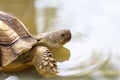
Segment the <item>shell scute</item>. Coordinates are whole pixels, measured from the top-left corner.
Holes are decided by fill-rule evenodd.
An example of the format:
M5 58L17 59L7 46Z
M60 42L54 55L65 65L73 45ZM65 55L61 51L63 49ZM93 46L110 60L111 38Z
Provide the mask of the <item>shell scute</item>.
M8 47L0 46L1 51L0 55L2 53L1 57L2 56L1 60L3 62L1 62L3 67L7 65L9 62L13 61L16 55L15 52L14 54L11 48L12 47ZM9 52L9 53L8 54L8 52ZM4 54L3 55L3 53L4 53Z
M1 11L0 12L0 51L1 49L0 54L0 66L5 66L9 64L13 61L20 55L30 50L34 44L35 45L37 42L38 41L34 38L32 36L24 25L20 20L15 17Z
M14 18L12 18L11 20L10 18L11 26L16 32L17 32L20 37L26 37L31 36L29 32L22 22L18 19Z
M0 21L0 44L10 44L14 42L15 40L19 38L18 34L14 31L6 24L2 21Z

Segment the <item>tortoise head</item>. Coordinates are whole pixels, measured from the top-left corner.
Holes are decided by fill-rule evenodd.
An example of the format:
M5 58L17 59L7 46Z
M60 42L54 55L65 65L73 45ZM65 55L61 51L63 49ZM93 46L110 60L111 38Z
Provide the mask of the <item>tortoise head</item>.
M56 48L60 47L66 43L70 41L71 37L71 33L70 30L66 29L63 29L53 32L45 34L43 40L44 38L44 41L45 45L46 45L51 48L54 48L52 47Z
M59 62L62 62L68 60L70 56L70 52L69 49L68 49L62 46L66 43L69 42L71 38L71 34L70 30L66 29L62 29L57 31L44 34L39 34L36 36L34 37L38 40L38 44L37 45L43 46L41 45L48 47L51 51L55 60Z

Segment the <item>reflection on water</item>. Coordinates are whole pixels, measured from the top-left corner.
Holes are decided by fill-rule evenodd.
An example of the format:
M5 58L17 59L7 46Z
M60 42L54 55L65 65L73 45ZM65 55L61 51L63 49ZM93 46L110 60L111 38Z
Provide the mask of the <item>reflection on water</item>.
M0 10L7 12L19 18L28 28L32 34L36 34L35 18L35 13L34 0L28 0L30 1L26 0L17 0L19 1L15 0L10 0L12 1L8 0L0 0Z
M119 55L119 52L120 42L118 37L120 36L119 33L120 28L118 26L114 20L114 17L112 16L116 16L117 13L111 13L110 11L117 9L116 12L118 9L117 5L113 7L111 6L112 2L112 1L111 1L105 2L104 0L100 1L96 1L94 0L90 1L86 0L82 1L78 0L72 1L74 0L66 0L64 1L60 0L54 1L56 0L48 0L46 1L42 0L38 0L34 3L36 4L37 12L38 13L41 11L43 14L39 14L42 17L38 17L38 24L40 20L44 25L42 26L45 28L47 23L45 23L45 15L43 15L46 14L44 9L49 8L52 13L53 9L57 9L55 13L56 18L51 17L51 21L47 20L50 22L54 20L54 23L50 24L48 30L50 30L54 28L54 27L61 28L68 28L72 31L73 35L73 37L71 43L67 44L66 47L70 48L71 52L71 56L70 60L62 63L59 63L60 72L59 75L62 76L72 76L76 74L79 77L84 74L85 77L86 75L88 79L94 80L100 77L102 77L98 79L107 79L107 78L112 80L113 78L116 79L118 78L119 72L118 68L120 65L115 65L114 69L112 66L114 64L119 64L119 62L116 58L116 55ZM112 4L114 5L118 3L117 1L113 1L114 3ZM47 18L51 13L49 15L49 9L46 16ZM108 6L113 8L110 10L108 7ZM109 55L112 55L111 59L110 57L109 59ZM116 20L120 21L119 20L118 17ZM95 64L90 64L92 62ZM95 55L96 53L97 57ZM94 68L98 67L97 68L97 69ZM118 54L115 53L117 52ZM73 68L72 70L70 69ZM104 4L104 8L103 6Z
M13 10L13 7L12 7L10 11L7 6L7 9L3 4L9 4L8 6L16 6L14 2L16 1L14 0L13 3L7 3L11 1L6 1L6 2L3 0L3 3L0 3L3 8L2 9L2 10L10 12L14 14L24 22L27 26L31 32L35 34L35 25L34 20L35 22L36 21L37 28L37 32L40 32L49 31L61 28L68 28L72 31L73 37L72 36L72 41L66 45L65 46L70 49L71 53L71 59L67 61L62 63L58 63L60 71L58 75L60 76L54 79L63 80L77 80L81 79L88 80L108 80L106 79L113 80L119 80L120 68L119 70L120 65L119 60L120 62L120 49L119 51L120 43L120 30L119 26L120 16L119 17L120 9L119 11L120 5L119 6L120 2L119 0L112 0L108 1L100 0L101 1L94 0L88 1L90 0L56 0L37 0L34 2L33 0L22 2L26 4L19 3L19 5L23 6L21 9L17 10ZM36 72L32 71L34 72L30 75L36 74L35 78L31 77L29 77L33 80L33 79L37 80L38 76ZM35 2L35 9L34 9L33 5ZM36 16L36 20L35 20L35 16ZM35 14L36 11L36 15Z
M82 1L76 0L74 1L70 0L62 1L58 0L57 2L53 0L53 2L49 0L45 1L37 0L36 3L36 7L38 11L44 11L44 8L48 7L53 8L58 8L57 13L56 23L55 23L57 27L58 28L62 27L71 29L72 33L73 31L73 39L71 43L65 46L69 46L72 54L71 53L71 57L70 61L66 62L63 68L65 68L69 62L73 61L77 56L79 59L80 60L87 58L91 56L94 50L100 51L101 53L99 54L104 54L100 56L102 57L107 57L107 56L111 50L114 55L117 51L119 54L119 47L120 45L118 45L119 43L119 30L118 26L115 26L112 24L116 22L111 23L112 17L106 14L108 14L115 15L118 13L114 14L114 13L112 14L109 9L107 7L112 5L109 4L112 3L112 1L109 2L99 1L93 1L95 0L90 1L86 0ZM79 38L83 36L83 40L85 41L81 41ZM106 7L104 8L102 4L108 4L108 5L109 6L103 5ZM114 9L118 7L112 7L114 8L111 10L115 11ZM114 3L112 4L117 4L117 0L115 3L113 0ZM80 35L80 33L82 34L84 35ZM64 62L63 64L60 64L63 66ZM76 40L75 38L76 38L78 39ZM106 10L108 9L109 11ZM74 36L78 35L75 37ZM85 35L87 36L84 36Z
M40 12L40 14L38 14L39 17L37 17L37 22L38 22L38 25L37 26L38 26L38 32L48 31L49 29L54 26L54 24L57 16L56 16L57 8L52 8L52 7L46 7L39 11ZM41 25L40 22L44 25ZM41 21L40 21L41 20Z

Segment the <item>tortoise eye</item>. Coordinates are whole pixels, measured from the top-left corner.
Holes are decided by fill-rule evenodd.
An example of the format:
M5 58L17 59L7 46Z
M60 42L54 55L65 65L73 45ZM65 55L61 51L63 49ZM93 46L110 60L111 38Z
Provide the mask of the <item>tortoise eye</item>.
M61 37L64 37L65 35L66 34L61 34Z

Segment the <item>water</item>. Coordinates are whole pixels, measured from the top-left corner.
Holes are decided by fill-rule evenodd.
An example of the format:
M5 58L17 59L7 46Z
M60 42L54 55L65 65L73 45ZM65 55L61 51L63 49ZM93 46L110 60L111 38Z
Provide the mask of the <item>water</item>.
M119 51L120 43L120 14L120 4L119 6L120 2L119 0L70 0L35 0L37 1L30 0L29 4L23 4L26 6L24 7L23 7L19 10L13 10L13 7L11 10L7 10L5 6L2 7L4 7L3 11L4 10L8 11L16 15L19 14L23 13L26 18L22 15L18 15L21 20L25 23L29 30L32 34L35 34L40 32L51 31L62 28L67 28L71 30L72 34L72 39L69 43L65 45L71 52L71 56L69 60L61 63L58 63L60 71L59 76L61 77L56 79L63 79L68 80L66 79L77 80L81 79L90 80L119 80L120 68L119 70L120 64L120 49ZM31 15L30 12L32 12L32 18L33 19L27 18L31 16L26 16L25 13ZM29 8L28 5L32 5L32 8ZM22 6L22 2L21 3L17 3ZM16 6L13 3L12 6ZM37 27L34 26L36 25Z
M117 71L120 66L119 61L120 61L119 56L120 58L120 49L119 51L120 43L120 26L119 22L120 20L120 9L119 11L120 5L119 6L120 1L118 0L109 0L111 1L105 0L99 0L101 1L93 0L73 0L56 0L58 1L52 0L46 0L48 1L41 0L37 0L35 3L37 10L38 14L41 10L43 12L45 8L57 9L55 14L56 16L56 18L54 18L50 19L54 22L52 26L52 27L63 28L68 28L72 31L73 37L71 42L66 45L71 51L71 56L70 60L62 63L59 63L59 67L61 70L62 71L58 74L61 76L66 76L74 74L78 72L79 73L78 71L64 71L72 67L79 66L78 63L85 62L89 61L88 60L91 56L92 55L94 59L94 55L93 53L100 55L102 58L101 60L105 59L110 55L112 56L110 60L110 63L115 64L113 65L118 68L116 69ZM40 17L42 16L38 17L38 24L41 20L41 23L44 22L44 16ZM51 30L51 26L48 27L50 27L49 30ZM92 66L94 65L91 65L88 67Z

